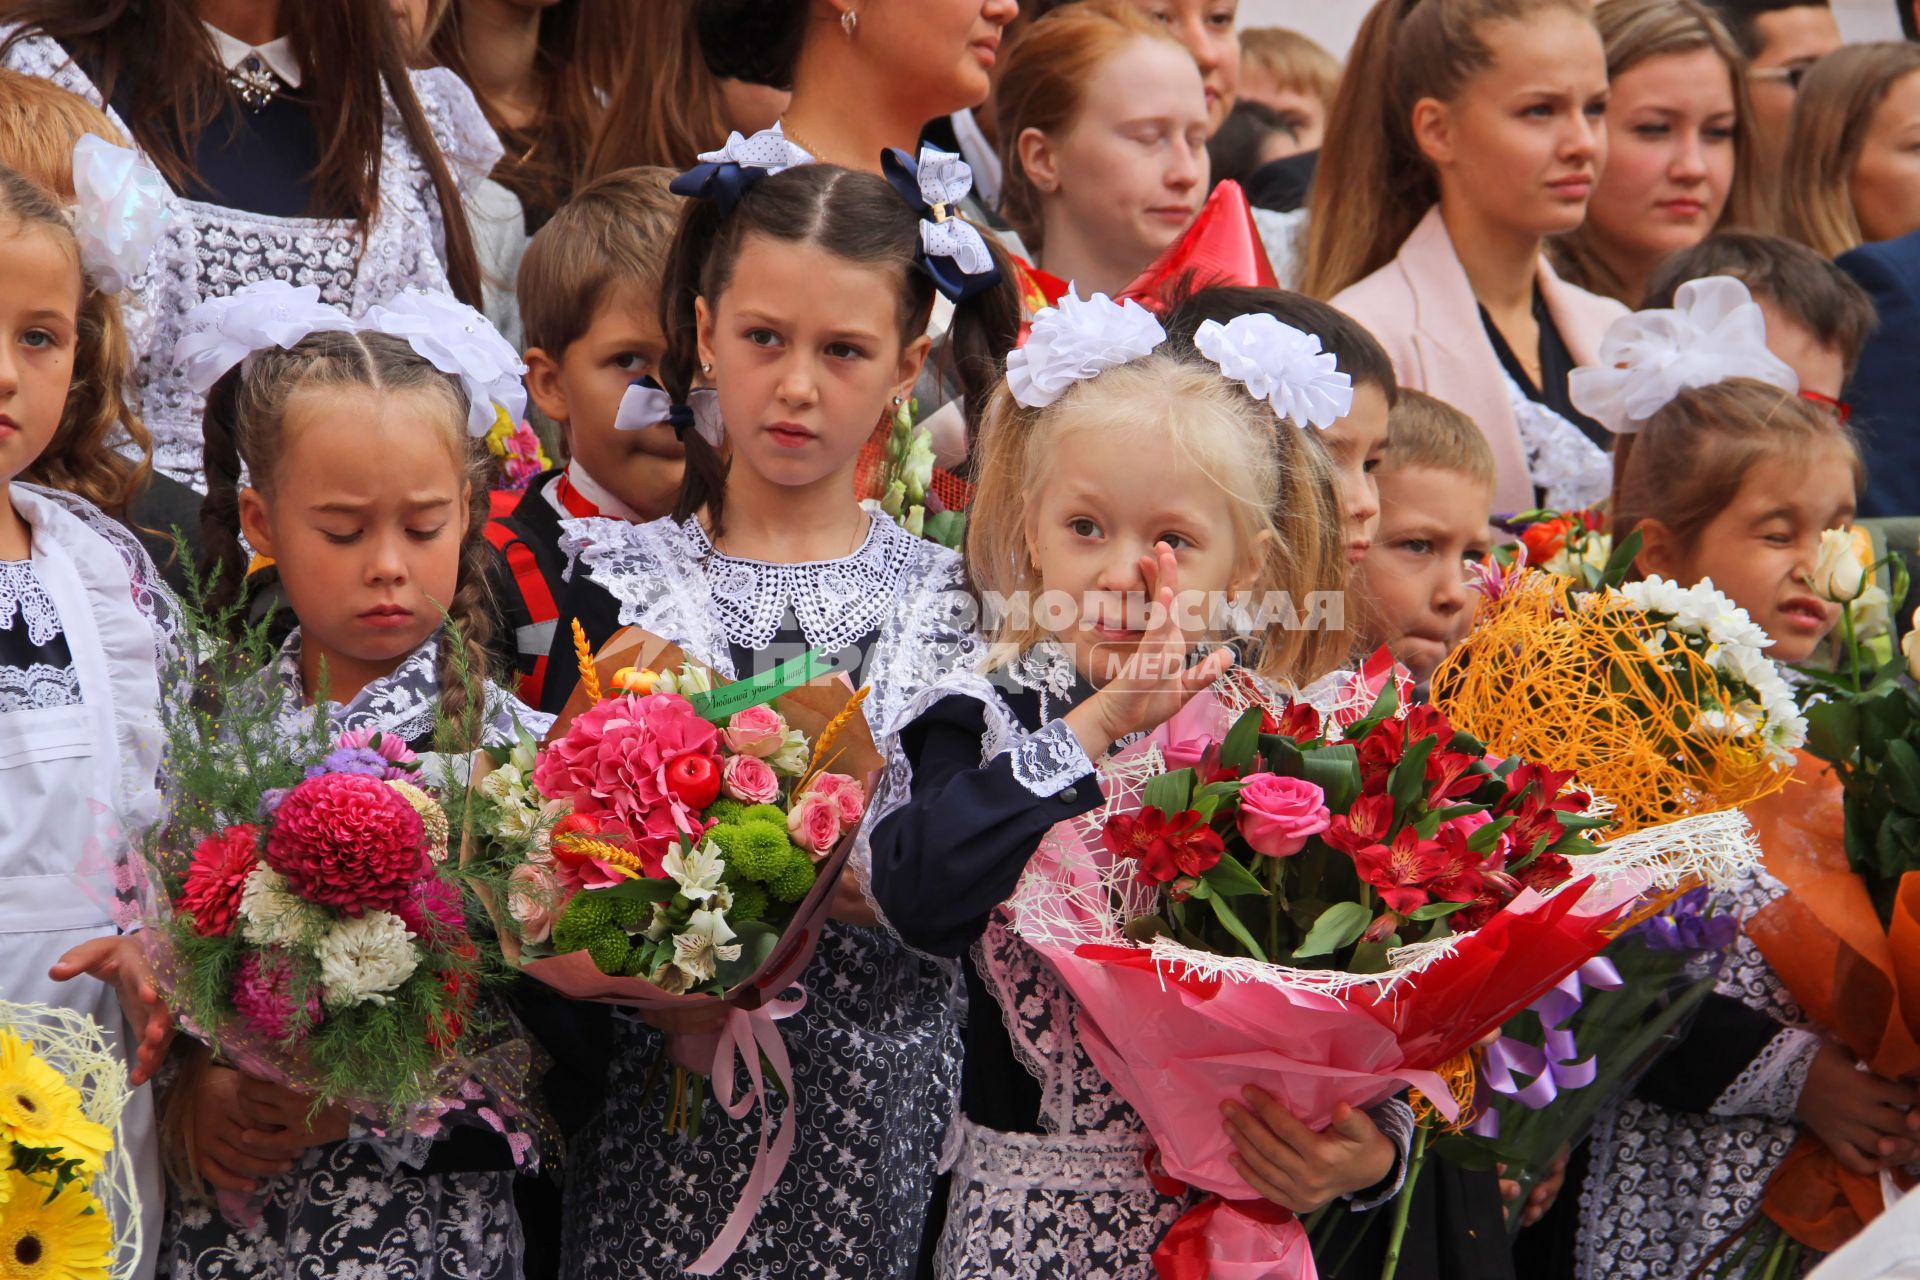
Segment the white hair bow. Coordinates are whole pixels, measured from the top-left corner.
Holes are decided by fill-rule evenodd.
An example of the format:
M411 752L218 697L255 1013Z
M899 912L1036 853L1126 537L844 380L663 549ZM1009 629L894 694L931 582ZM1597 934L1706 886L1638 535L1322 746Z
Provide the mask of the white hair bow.
M112 294L123 292L144 269L170 217L169 191L163 179L134 152L90 133L76 141L71 162L75 193L74 228L80 245L82 267L100 290Z
M317 285L295 286L283 280L269 279L250 284L229 295L207 299L196 305L186 316L186 332L175 349L189 385L202 396L228 371L242 363L253 351L274 347L289 349L315 331L353 331L357 325L343 311L320 301Z
M972 190L972 170L958 155L923 145L917 160L898 148L887 148L882 157L883 175L907 204L920 215L921 261L941 292L957 303L999 282L999 270L980 231L956 212Z
M1078 299L1071 285L1059 304L1036 313L1027 342L1008 356L1006 378L1014 399L1029 409L1051 406L1072 384L1153 352L1168 336L1159 321L1135 300L1118 303L1100 292L1085 300Z
M722 149L698 154L698 164L669 183L673 193L690 198L715 201L723 218L730 215L744 193L756 182L775 173L812 162L815 157L787 140L778 124L747 137L732 131Z
M644 377L631 383L623 396L613 424L616 430L638 430L662 424L671 425L680 438L691 428L714 449L721 449L724 439L724 426L720 415L717 392L709 388L698 388L689 392L686 404L675 403L667 391L652 377Z
M1687 282L1677 289L1674 308L1638 312L1613 322L1601 343L1598 365L1574 370L1569 377L1569 393L1574 406L1618 435L1638 432L1652 416L1684 390L1699 388L1737 377L1752 378L1794 393L1799 381L1791 367L1767 350L1764 314L1742 281L1717 275Z
M478 311L446 295L410 289L371 309L358 323L339 309L320 301L318 287L271 279L251 283L230 295L204 300L187 314L187 332L176 348L190 386L203 395L223 376L255 351L273 347L290 349L315 332L381 332L400 338L442 373L459 378L469 399L468 432L483 437L495 422L496 406L517 422L525 413L526 393L520 379L526 370L513 348Z
M1224 325L1211 319L1200 324L1193 341L1200 352L1219 366L1223 375L1243 384L1255 399L1268 402L1280 418L1301 427L1328 428L1352 410L1353 393L1350 375L1337 370L1337 356L1324 350L1319 336L1291 327L1268 313L1251 313L1234 317Z
M447 294L408 289L381 305L368 309L360 327L402 338L421 356L442 372L459 378L469 398L468 431L475 437L485 436L496 419L495 405L516 423L524 416L527 396L521 379L527 369L518 354L481 313Z

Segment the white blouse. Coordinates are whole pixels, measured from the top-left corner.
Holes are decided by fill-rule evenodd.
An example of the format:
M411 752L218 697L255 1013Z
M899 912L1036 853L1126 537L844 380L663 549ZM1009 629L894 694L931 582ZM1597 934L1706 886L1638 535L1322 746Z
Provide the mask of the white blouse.
M272 278L318 287L321 299L357 315L411 287L448 292L443 213L427 166L408 142L396 106L387 100L383 135L378 213L365 232L351 219L270 216L173 196L170 221L144 273L126 297L141 413L154 438L156 468L202 491L202 398L188 387L175 354L189 310L206 298L224 296L254 281ZM463 197L487 177L503 152L470 89L450 71L434 69L409 73L423 112ZM2 61L11 70L46 78L105 110L129 140L133 135L82 70L53 39L35 34L12 46ZM0 43L18 29L18 24L0 24Z

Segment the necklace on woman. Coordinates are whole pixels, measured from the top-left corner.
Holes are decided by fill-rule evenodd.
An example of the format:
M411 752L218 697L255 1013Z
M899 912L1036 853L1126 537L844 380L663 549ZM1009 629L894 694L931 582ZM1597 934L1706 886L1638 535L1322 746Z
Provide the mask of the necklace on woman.
M783 136L791 143L813 156L816 161L824 163L835 163L821 149L803 137L788 124L783 116L778 122Z

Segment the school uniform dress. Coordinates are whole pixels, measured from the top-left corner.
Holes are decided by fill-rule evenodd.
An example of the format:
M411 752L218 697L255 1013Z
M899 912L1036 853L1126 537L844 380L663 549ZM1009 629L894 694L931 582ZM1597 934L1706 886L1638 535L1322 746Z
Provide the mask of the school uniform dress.
M976 670L963 670L920 692L911 706L919 714L901 730L901 752L911 772L911 802L879 819L872 836L875 900L892 926L917 951L962 960L969 995L962 1097L941 1229L926 1272L955 1280L1146 1280L1155 1274L1151 1254L1168 1228L1195 1200L1157 1191L1145 1168L1153 1144L1138 1115L1102 1077L1080 1044L1073 996L1036 952L1009 929L998 907L1011 895L1041 839L1056 824L1090 812L1105 802L1095 767L1061 716L1092 693L1060 646L1044 641L1003 670L1005 679L991 682ZM1412 1112L1397 1098L1369 1112L1405 1155L1413 1132ZM1383 1185L1360 1197L1363 1207L1390 1199L1402 1180L1403 1158Z
M73 946L117 933L116 917L128 922L120 897L133 885L125 863L125 836L153 822L159 811L158 773L165 741L159 710L181 654L179 613L143 549L125 529L80 497L14 482L8 496L30 529L30 553L24 560L0 562L0 842L0 998L68 1007L94 1018L116 1051L127 1052L130 1033L112 987L89 978L54 983L47 970ZM145 1212L146 1255L133 1274L150 1275L163 1198L151 1088L136 1089L123 1115L119 1141L134 1163Z
M1633 1096L1604 1111L1595 1122L1585 1182L1580 1189L1575 1274L1583 1280L1656 1280L1691 1274L1719 1244L1746 1226L1757 1212L1769 1179L1800 1133L1793 1117L1812 1062L1822 1042L1755 946L1743 933L1728 951L1711 999L1696 1026ZM1778 881L1759 869L1715 906L1746 919L1784 892Z
M200 180L172 193L169 223L144 273L125 295L141 416L152 433L156 469L203 492L201 397L188 386L176 349L194 305L267 278L318 287L321 300L357 316L409 288L449 292L442 211L427 166L408 141L395 105L385 102L377 213L363 230L345 209L314 210L311 177L328 140L320 138L299 86L300 68L284 38L255 50L214 30L215 44L231 69L256 57L288 84L258 110L233 95L200 134L192 160ZM500 145L467 85L446 69L408 73L432 134L463 196L486 178L501 155ZM113 101L105 101L89 72L52 38L31 34L11 46L0 65L48 80L102 108L130 140L131 84L117 84ZM0 24L0 43L20 29L18 24Z
M170 1187L162 1246L164 1274L176 1280L304 1280L308 1276L443 1278L447 1280L518 1280L522 1273L523 1236L514 1205L514 1161L503 1139L481 1130L456 1129L438 1141L414 1135L378 1135L358 1124L347 1139L304 1150L292 1171L263 1183L264 1204L251 1224L230 1222L212 1202ZM368 684L344 704L328 703L323 713L333 733L372 729L401 739L423 754L431 749L439 697L437 670L439 636L430 636L390 674ZM304 704L299 664L300 634L294 631L261 681L264 694L282 699L276 728L286 738L309 737L318 708ZM516 742L517 726L539 737L552 721L517 703L510 694L488 684L482 742L493 747Z
M958 1085L961 992L955 967L909 952L891 929L832 923L800 980L808 995L804 1010L778 1024L794 1067L792 1101L768 1095L776 1116L792 1105L798 1134L789 1164L721 1275L740 1278L891 1277L911 1274ZM887 777L869 803L869 821L897 797L897 753L887 745L909 698L975 654L958 556L875 517L860 547L845 559L778 565L717 552L698 522L568 521L562 546L579 558L559 632L576 616L596 647L625 625L652 630L729 679L748 675L812 648L872 690L862 709L887 761ZM564 1274L584 1280L679 1275L719 1234L755 1162L760 1117L731 1120L708 1095L693 1142L666 1133L663 1092L644 1089L664 1050L660 1033L623 1014L616 1015L606 1111L571 1150ZM570 646L557 644L547 674L545 705L562 706L577 680ZM868 858L863 836L847 873L866 880Z
M1540 324L1542 380L1538 384L1504 346L1478 304L1437 205L1429 210L1390 263L1332 298L1332 304L1364 324L1386 348L1401 384L1431 394L1465 413L1483 430L1496 461L1495 511L1516 512L1541 505L1563 509L1583 507L1604 498L1611 489L1610 444L1603 430L1580 419L1566 395L1566 371L1595 361L1607 327L1627 311L1622 305L1562 281L1543 257L1538 264L1533 313Z

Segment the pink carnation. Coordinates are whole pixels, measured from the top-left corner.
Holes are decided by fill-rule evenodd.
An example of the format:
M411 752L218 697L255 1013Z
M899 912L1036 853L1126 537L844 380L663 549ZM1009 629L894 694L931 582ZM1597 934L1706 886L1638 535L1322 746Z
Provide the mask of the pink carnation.
M393 911L415 937L425 940L445 940L455 938L464 933L464 911L460 893L457 887L435 874L419 882L411 896Z
M1328 831L1331 819L1322 788L1302 779L1258 772L1243 780L1239 794L1238 827L1243 838L1257 852L1270 857L1287 857L1299 852L1309 837Z
M562 739L544 748L534 769L535 786L549 798L572 801L575 814L611 816L634 833L637 852L654 864L678 845L681 834L700 835L708 825L697 811L680 800L668 785L668 766L690 753L707 755L719 768L718 729L698 715L684 698L668 694L639 696L625 695L602 702L575 718Z
M282 950L251 951L244 955L236 972L231 997L233 1006L248 1029L274 1043L284 1043L297 1035L303 1038L324 1019L317 993L310 987L306 998L304 1024L298 1020L292 993L294 970L290 957Z
M764 760L752 755L735 755L727 758L722 769L722 790L725 795L745 805L773 803L779 797L780 787L778 776Z
M327 774L296 785L277 809L264 847L267 865L285 877L291 889L306 900L356 916L373 909L399 912L413 896L415 886L433 871L424 849L424 829L420 817L402 796L382 781L359 775Z
M842 828L853 828L859 824L865 812L866 798L863 786L849 776L826 772L822 772L809 784L807 794L825 796L834 800Z
M789 834L798 846L820 858L830 852L840 838L842 827L838 804L832 797L820 795L810 790L789 812L787 822Z
M727 728L722 736L727 749L735 753L764 759L775 755L783 744L787 730L785 720L771 706L761 705L742 710L729 718Z
M194 851L176 907L177 911L192 915L197 932L206 937L226 937L232 932L244 883L258 863L258 828L242 823L203 839Z

